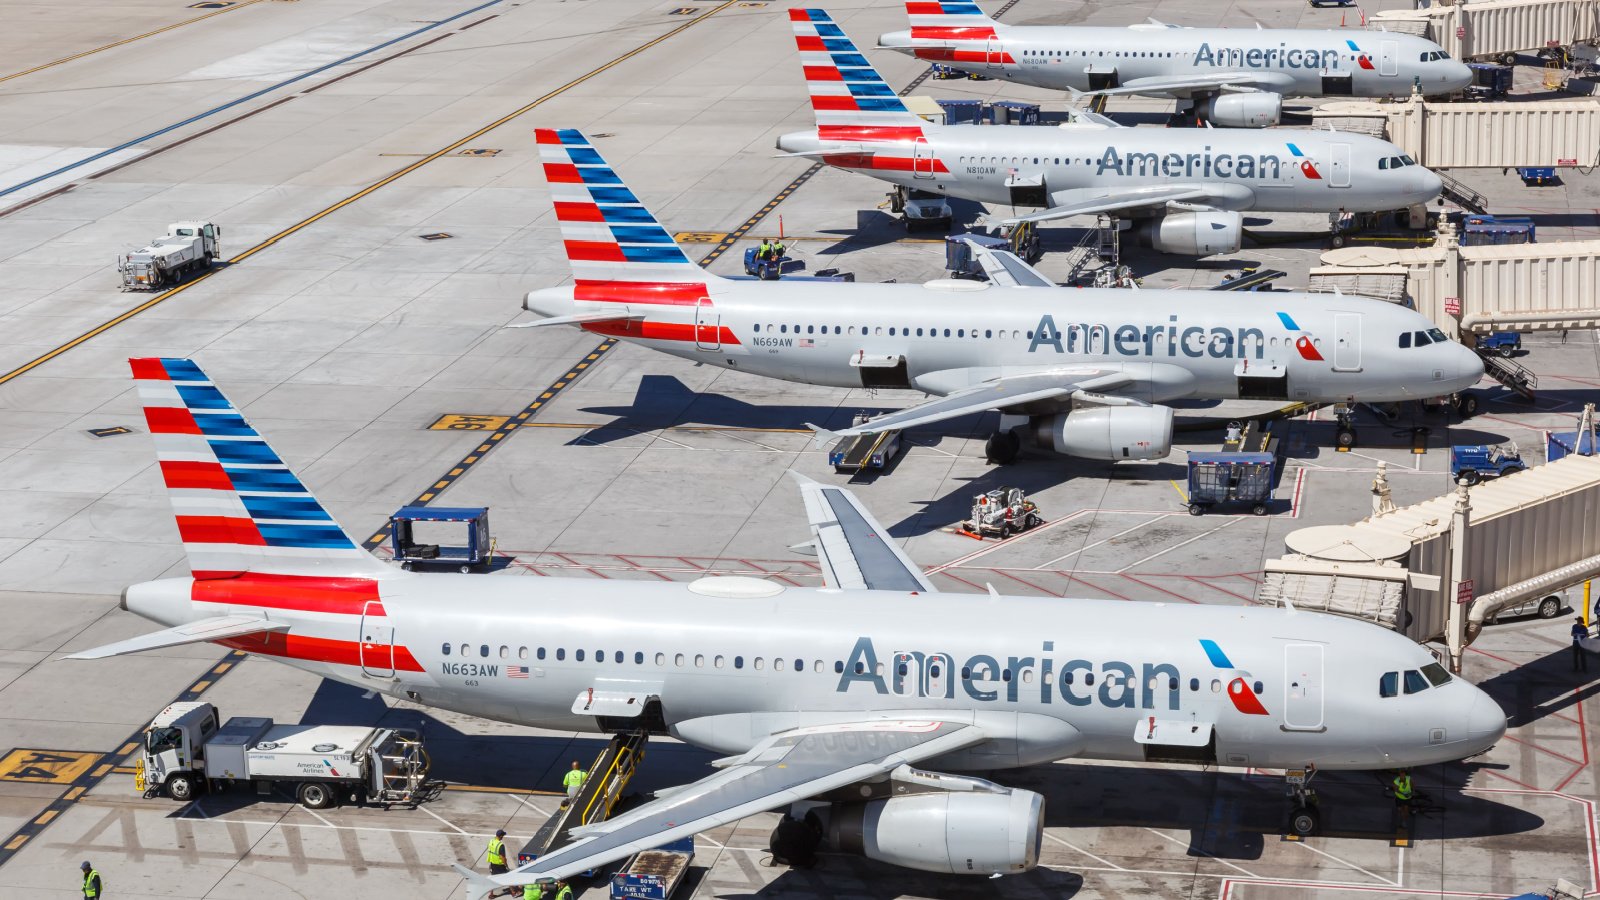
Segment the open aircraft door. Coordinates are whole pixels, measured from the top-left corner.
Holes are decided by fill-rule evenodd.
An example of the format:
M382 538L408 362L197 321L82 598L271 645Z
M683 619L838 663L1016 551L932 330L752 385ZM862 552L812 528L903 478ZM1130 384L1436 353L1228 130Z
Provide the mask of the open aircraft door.
M915 178L931 179L934 174L931 148L926 138L920 137L915 139L913 150L913 174Z
M695 312L695 333L696 349L704 351L717 351L721 349L720 332L720 312L713 306L709 297L701 296L697 302Z
M394 629L388 622L381 601L368 601L364 606L360 624L360 662L364 674L379 677L392 677L395 673L393 660L394 652Z
M1324 718L1324 648L1321 644L1291 643L1284 646L1284 672L1285 697L1283 709L1283 727L1287 730L1320 732L1326 730Z

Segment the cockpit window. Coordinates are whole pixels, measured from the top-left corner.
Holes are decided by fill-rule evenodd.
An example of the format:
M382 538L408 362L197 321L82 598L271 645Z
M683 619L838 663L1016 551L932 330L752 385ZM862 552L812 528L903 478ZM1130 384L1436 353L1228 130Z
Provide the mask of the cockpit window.
M1443 331L1438 328L1432 328L1427 331L1429 335L1433 340L1435 342L1445 342L1447 338Z
M1410 348L1412 344L1412 334L1409 332L1404 332L1399 335L1399 348L1404 349Z
M1417 347L1427 346L1433 342L1430 338L1427 332L1422 331L1414 332L1414 340Z
M1436 687L1444 685L1452 680L1451 676L1443 666L1436 662L1428 665L1422 668L1421 672L1427 679L1431 685Z
M1389 672L1382 675L1380 679L1380 697L1385 698L1391 698L1397 696L1398 692L1398 672Z
M1404 688L1406 694L1412 694L1420 692L1428 688L1428 684L1419 671L1415 670L1407 670L1404 674Z
M1405 154L1400 157L1404 166L1410 166L1417 165L1414 159Z

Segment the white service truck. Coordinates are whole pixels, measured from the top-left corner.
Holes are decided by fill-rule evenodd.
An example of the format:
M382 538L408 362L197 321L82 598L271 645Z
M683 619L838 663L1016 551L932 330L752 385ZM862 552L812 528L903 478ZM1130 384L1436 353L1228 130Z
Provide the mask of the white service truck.
M235 717L220 725L218 708L206 702L180 702L168 706L145 728L143 752L136 766L135 786L149 798L161 793L181 802L192 800L203 790L224 788L235 783L253 784L263 795L279 784L292 792L303 805L314 810L332 807L343 801L417 804L426 785L428 758L419 737L414 732L361 726L307 725L277 725L266 717Z
M221 228L211 223L181 222L170 224L166 235L153 241L146 247L124 254L118 258L117 265L122 290L153 290L175 283L190 273L208 269L219 255Z

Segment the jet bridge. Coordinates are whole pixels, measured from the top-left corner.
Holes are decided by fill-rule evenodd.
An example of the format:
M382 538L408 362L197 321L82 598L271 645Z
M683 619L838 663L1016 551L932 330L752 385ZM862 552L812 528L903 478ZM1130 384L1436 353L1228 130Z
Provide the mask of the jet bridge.
M1600 456L1575 454L1469 488L1460 484L1453 492L1403 509L1392 506L1383 464L1373 485L1374 514L1352 525L1314 527L1290 533L1285 540L1289 554L1268 562L1257 599L1262 604L1310 609L1369 620L1401 632L1420 642L1443 639L1456 669L1462 653L1492 614L1542 591L1547 592L1600 575L1600 518L1593 513L1600 504Z

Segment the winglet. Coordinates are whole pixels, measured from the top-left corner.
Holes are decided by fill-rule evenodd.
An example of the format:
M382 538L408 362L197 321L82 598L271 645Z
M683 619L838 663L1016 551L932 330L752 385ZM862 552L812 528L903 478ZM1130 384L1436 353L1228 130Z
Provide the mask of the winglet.
M829 430L808 422L804 426L813 432L813 445L815 449L822 449L832 442L839 440L844 436L839 433ZM795 473L790 474L796 474L796 478L805 478Z
M505 886L496 883L487 877L458 863L453 863L452 867L466 880L469 900L483 900L492 892Z

